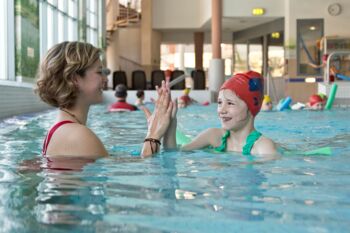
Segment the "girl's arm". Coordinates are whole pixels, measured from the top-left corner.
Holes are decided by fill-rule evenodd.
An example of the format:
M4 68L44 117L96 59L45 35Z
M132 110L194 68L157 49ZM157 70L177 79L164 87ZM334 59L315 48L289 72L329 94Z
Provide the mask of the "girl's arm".
M219 146L221 141L221 136L222 134L221 129L214 128L210 128L202 132L197 136L189 143L183 146L181 149L185 151L200 149L210 146L210 145L215 146Z

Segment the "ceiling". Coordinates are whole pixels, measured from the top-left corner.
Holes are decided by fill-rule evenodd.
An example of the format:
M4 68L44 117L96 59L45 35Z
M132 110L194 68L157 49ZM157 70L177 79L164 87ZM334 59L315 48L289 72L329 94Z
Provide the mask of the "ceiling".
M235 32L243 30L252 27L269 22L276 20L279 17L224 17L222 20L222 30L226 32ZM203 31L210 31L211 27L211 19L209 19L202 27Z
M264 24L275 20L280 17L224 17L222 20L222 43L232 43L232 33L247 29L256 26ZM210 43L211 25L211 19L210 19L199 28L189 28L183 29L179 28L173 29L165 29L157 30L163 33L162 40L163 43L193 43L193 32L203 32L206 34L205 39L205 43Z

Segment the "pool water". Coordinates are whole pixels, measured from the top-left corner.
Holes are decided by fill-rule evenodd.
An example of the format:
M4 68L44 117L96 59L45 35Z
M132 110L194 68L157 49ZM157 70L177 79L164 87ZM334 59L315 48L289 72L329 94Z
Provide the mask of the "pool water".
M146 122L142 112L116 113L106 113L106 106L99 105L92 108L88 124L102 140L112 156L86 165L77 170L54 170L37 167L45 163L40 156L42 140L55 118L56 112L53 110L37 114L17 116L0 122L0 232L270 232L350 232L350 138L349 109L335 109L331 111L317 112L306 111L261 113L257 116L256 128L291 153L277 160L265 162L253 157L246 157L238 153L213 154L201 150L189 152L171 151L164 151L152 158L141 160L135 154L139 151L146 132ZM196 106L180 110L178 114L179 129L187 135L194 136L203 129L220 126L216 113L216 105L206 107ZM301 156L300 152L318 148L330 145L333 152L331 156Z

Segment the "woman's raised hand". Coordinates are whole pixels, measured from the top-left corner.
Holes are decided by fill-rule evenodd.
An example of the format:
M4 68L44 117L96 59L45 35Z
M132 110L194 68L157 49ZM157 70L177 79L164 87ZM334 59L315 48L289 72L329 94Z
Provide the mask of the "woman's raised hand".
M160 96L160 92L165 90L169 92L170 101L172 100L171 97L171 93L169 83L169 81L164 82L163 80L161 87L156 86L156 91L157 89L158 96ZM171 116L171 119L175 119L176 118L177 110L177 98L172 102L173 104L173 108ZM147 115L145 111L146 117ZM147 110L149 111L148 108Z
M158 139L162 138L169 126L173 112L174 104L171 100L169 84L164 81L163 80L161 88L157 87L158 99L156 100L155 107L153 114L151 114L149 110L145 108L142 109L145 113L148 123L148 129L147 138L151 138Z

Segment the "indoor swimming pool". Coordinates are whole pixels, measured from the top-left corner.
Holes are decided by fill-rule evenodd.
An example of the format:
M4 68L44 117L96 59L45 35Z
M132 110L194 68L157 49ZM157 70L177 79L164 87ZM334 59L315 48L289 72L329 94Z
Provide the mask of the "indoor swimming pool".
M263 162L253 156L247 157L237 153L211 153L199 150L190 152L172 151L164 151L152 158L139 159L137 155L146 132L146 121L142 112L107 113L106 106L100 105L92 108L89 116L88 125L101 139L112 156L94 162L66 161L71 164L76 163L76 170L58 170L45 168L45 160L40 158L42 142L47 129L54 123L56 112L52 110L36 114L21 115L0 121L0 220L1 232L192 232L322 232L347 232L350 228L350 138L349 109L341 108L320 112L303 111L263 112L257 116L256 127L259 131L279 144L289 154L273 161ZM208 106L193 106L178 111L178 127L185 135L194 136L203 129L220 126L216 113L216 104ZM330 147L333 155L327 156L316 155L304 156L303 152L323 147Z

